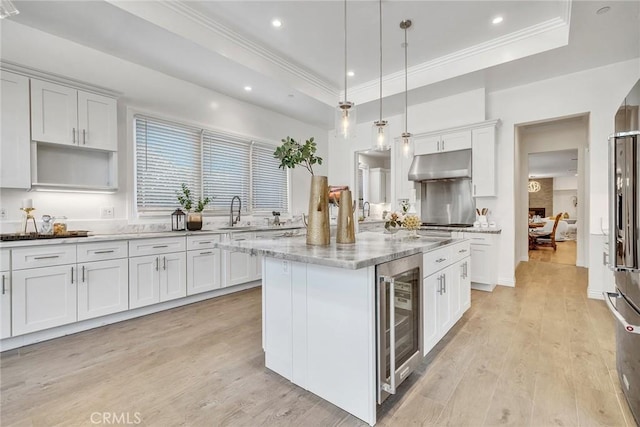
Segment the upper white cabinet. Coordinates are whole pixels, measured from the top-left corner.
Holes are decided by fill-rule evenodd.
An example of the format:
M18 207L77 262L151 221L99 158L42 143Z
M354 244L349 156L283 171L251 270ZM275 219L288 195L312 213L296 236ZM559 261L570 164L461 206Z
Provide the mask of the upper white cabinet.
M31 187L30 166L29 91L29 79L24 76L4 71L0 71L0 78L1 82L0 91L2 93L1 100L0 129L0 185L4 188L18 188L27 189Z
M86 92L58 84L32 79L31 84L31 137L34 141L77 146L112 151L117 151L117 111L115 99L100 95Z
M472 138L470 130L465 130L461 131L448 133L428 134L415 138L415 155L431 154L441 152L445 152L454 151L472 148Z
M497 195L496 186L496 164L495 123L481 128L474 129L472 132L472 170L473 192L473 197L489 197Z
M390 175L390 170L381 168L371 168L369 171L369 203L386 203L391 201L390 190L391 192Z

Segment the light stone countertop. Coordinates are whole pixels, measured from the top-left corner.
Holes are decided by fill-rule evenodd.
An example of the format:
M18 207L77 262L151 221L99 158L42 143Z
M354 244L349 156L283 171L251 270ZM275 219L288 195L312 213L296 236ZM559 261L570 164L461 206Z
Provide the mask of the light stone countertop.
M4 241L0 242L0 248L7 249L24 247L63 244L93 243L100 242L122 240L175 237L193 236L214 235L233 233L262 232L275 232L282 231L282 236L277 237L287 237L286 234L291 234L297 230L304 229L304 226L282 226L272 227L251 226L247 227L236 227L231 229L227 228L193 231L171 231L131 233L97 234L84 237L53 238Z
M497 234L501 234L501 229L499 228L483 227L485 228L475 227L457 227L435 226L421 226L420 229L421 230L450 231L472 233Z
M430 251L461 240L448 238L422 236L418 238L412 238L405 235L391 235L378 232L363 232L356 235L356 242L352 244L338 244L333 240L329 246L317 246L307 245L305 236L280 239L268 239L218 242L213 245L221 249L261 255L274 258L347 269L358 269L378 264L419 253Z

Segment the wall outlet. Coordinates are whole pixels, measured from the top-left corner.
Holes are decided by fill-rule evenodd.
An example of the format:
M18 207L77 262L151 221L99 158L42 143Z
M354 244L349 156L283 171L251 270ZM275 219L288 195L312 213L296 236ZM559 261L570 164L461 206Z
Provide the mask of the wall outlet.
M101 210L101 218L104 219L113 219L114 217L114 207L102 207Z
M0 208L0 219L6 219L7 217L7 212L6 208Z

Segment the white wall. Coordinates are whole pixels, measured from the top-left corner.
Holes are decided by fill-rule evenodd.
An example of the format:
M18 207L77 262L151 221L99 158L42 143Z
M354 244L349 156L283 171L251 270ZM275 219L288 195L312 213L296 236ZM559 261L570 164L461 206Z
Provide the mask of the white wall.
M118 104L119 138L118 148L119 174L119 192L110 195L28 192L13 190L1 190L2 206L8 209L9 220L20 219L20 199L28 197L34 199L34 204L38 209L35 214L67 215L70 219L92 220L98 218L101 206L114 206L116 218L130 221L129 209L132 198L131 130L127 128L127 107L213 129L217 129L252 137L279 144L281 139L288 135L303 140L313 136L318 144L318 155L327 160L328 155L326 130L315 127L263 108L255 106L84 46L4 19L1 28L1 59L39 70L107 88L121 93ZM310 178L305 170L295 169L291 175L292 211L298 213L306 212L307 208ZM316 174L323 175L328 171L326 163L317 168Z
M554 191L567 190L578 190L578 176L560 176L553 178L553 187Z
M586 232L597 235L601 234L601 219L606 219L608 202L607 191L607 136L613 132L613 117L624 97L640 76L640 59L627 61L487 94L487 119L501 119L502 125L497 131L498 148L498 195L490 209L498 214L503 230L501 236L501 263L498 283L513 281L516 263L515 229L526 227L526 223L517 224L513 212L519 209L515 197L516 192L525 192L526 188L515 189L516 158L515 137L516 125L587 113L589 114L588 140L589 146L585 155L585 185L589 190L583 201L588 207ZM602 285L602 266L589 261L589 296L599 295L598 287ZM590 238L587 250L590 260L601 258L601 247L593 248ZM597 257L590 255L596 252L600 253Z
M563 176L553 178L553 200L554 212L565 212L569 214L570 218L577 218L578 212L577 206L573 203L578 201L578 177L574 176Z

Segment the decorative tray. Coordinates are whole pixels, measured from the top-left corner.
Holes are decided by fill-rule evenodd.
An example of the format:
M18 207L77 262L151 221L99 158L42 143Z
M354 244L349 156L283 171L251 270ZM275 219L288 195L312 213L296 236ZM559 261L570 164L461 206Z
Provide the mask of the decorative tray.
M18 233L0 234L0 241L14 241L25 240L48 239L64 238L77 237L87 237L89 232L90 231L84 230L72 230L64 233L55 235L51 234L31 233L22 234Z

